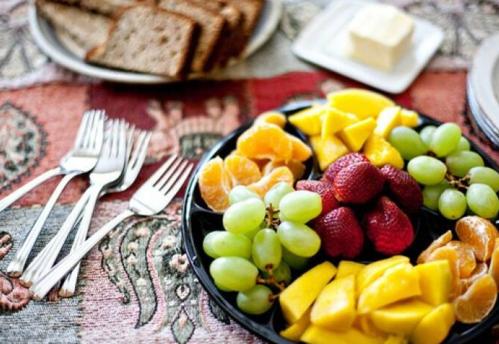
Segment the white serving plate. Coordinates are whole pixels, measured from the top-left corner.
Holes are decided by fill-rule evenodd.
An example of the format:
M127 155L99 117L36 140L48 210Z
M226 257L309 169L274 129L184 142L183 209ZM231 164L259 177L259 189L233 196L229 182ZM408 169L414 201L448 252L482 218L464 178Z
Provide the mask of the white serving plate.
M392 93L399 93L405 90L414 80L440 46L444 37L444 33L442 29L423 19L413 16L415 27L413 38L413 43L410 49L390 72L385 72L346 57L343 49L347 43L347 36L346 27L356 13L363 7L374 2L370 0L334 0L326 9L313 19L307 27L302 31L292 47L294 53L301 58L318 65L381 90Z
M56 63L68 69L81 74L109 81L134 84L160 84L165 83L178 82L177 80L155 75L117 70L87 63L83 59L72 52L61 43L51 25L37 13L36 5L31 4L29 10L28 16L31 33L36 43L44 53L50 57ZM282 4L281 0L266 0L260 19L250 40L240 60L230 63L234 64L243 60L258 50L272 35L276 29L280 20L282 13ZM201 78L208 79L210 75L206 75ZM194 79L199 77L192 76L188 79Z

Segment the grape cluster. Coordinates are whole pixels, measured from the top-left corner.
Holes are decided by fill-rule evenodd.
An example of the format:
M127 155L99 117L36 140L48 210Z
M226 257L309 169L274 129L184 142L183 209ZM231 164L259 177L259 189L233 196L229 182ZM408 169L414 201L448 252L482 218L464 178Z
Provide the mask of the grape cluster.
M424 205L433 210L438 210L445 218L454 220L463 216L468 210L484 218L495 218L499 211L499 199L497 195L499 188L499 172L485 166L482 157L477 153L471 150L469 141L462 136L459 126L454 123L446 123L437 127L432 125L424 127L419 133L409 127L398 127L393 129L389 137L389 141L400 153L404 159L409 160L407 167L408 172L416 181L424 186L423 191Z
M206 235L203 242L203 249L206 254L214 259L209 268L210 274L219 290L230 292L238 292L236 300L238 308L249 314L262 314L270 309L277 293L281 291L290 283L292 275L291 269L302 270L307 264L308 259L319 251L321 243L319 236L306 223L318 216L322 210L322 200L318 194L310 191L295 191L289 184L282 182L277 184L267 192L263 200L255 193L243 186L235 186L229 194L230 206L223 215L223 225L225 230L213 231Z

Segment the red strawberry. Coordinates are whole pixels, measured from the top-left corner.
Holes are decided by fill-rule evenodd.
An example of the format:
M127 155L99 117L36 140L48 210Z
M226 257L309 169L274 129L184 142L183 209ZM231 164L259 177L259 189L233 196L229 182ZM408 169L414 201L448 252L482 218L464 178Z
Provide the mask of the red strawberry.
M336 176L333 183L333 191L335 196L338 201L347 203L360 204L366 203L372 199L383 189L385 178L375 166L368 162L361 162L359 163L354 163L340 170L340 171Z
M296 186L296 190L306 190L317 193L321 196L322 202L322 210L321 215L325 214L329 212L334 209L339 207L338 201L335 198L333 193L332 186L328 183L322 181L310 180L302 180L297 182Z
M390 165L385 165L379 170L385 177L390 195L397 203L400 206L409 213L415 213L419 211L423 203L423 198L421 190L418 184L407 172L398 169Z
M323 179L324 179L332 183L340 170L354 163L363 162L369 162L365 155L358 153L350 153L338 159L329 166L324 173Z
M364 234L358 221L355 216L354 212L349 207L340 207L316 219L314 223L314 226L322 241L322 246L324 250L329 256L334 257L341 256L347 258L354 258L359 255L363 247L364 241Z
M382 196L377 202L375 207L364 216L365 227L367 231L367 235L374 245L376 251L383 254L390 255L400 254L412 244L414 237L414 230L411 222L405 213L393 202L387 196Z

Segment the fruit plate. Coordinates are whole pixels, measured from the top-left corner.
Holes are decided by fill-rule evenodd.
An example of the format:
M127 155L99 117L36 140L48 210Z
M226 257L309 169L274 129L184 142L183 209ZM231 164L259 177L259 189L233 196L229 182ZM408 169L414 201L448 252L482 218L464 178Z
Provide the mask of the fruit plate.
M203 239L207 233L222 228L222 214L211 211L201 197L198 185L198 180L201 166L209 160L217 156L226 157L236 146L236 142L239 135L251 126L251 122L240 127L217 143L211 150L204 155L190 181L185 194L182 216L182 233L187 256L195 273L203 287L218 305L235 320L245 328L264 339L274 343L293 343L280 336L279 332L286 326L277 302L269 312L259 316L248 316L237 308L235 300L236 293L226 293L217 289L209 274L209 266L212 259L205 254L202 247ZM445 219L436 212L424 207L416 218L412 218L416 234L415 242L403 254L409 256L414 264L418 255L435 239L448 229L453 227L453 222ZM456 323L444 343L468 343L480 336L499 320L499 301L492 311L484 320L477 324L471 325ZM314 157L305 162L306 170L303 179L317 179L321 174ZM296 102L277 110L288 116L298 111L311 106L312 102ZM367 246L357 261L364 262L370 262L378 259L385 258ZM478 147L471 142L471 148L482 156L487 166L498 170L497 164ZM287 123L285 129L289 133L307 142L307 138L293 126ZM430 124L437 125L441 123L421 114L422 122L421 126ZM310 267L326 259L320 252L310 263ZM337 264L339 259L327 259Z

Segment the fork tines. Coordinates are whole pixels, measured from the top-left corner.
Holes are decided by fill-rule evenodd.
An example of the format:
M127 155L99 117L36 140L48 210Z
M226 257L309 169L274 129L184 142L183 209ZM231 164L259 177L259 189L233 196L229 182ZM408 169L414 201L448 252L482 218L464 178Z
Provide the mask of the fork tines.
M188 177L193 167L193 164L176 155L172 155L161 167L158 171L156 171L146 183L150 185L165 195L169 196L172 192L175 195Z

